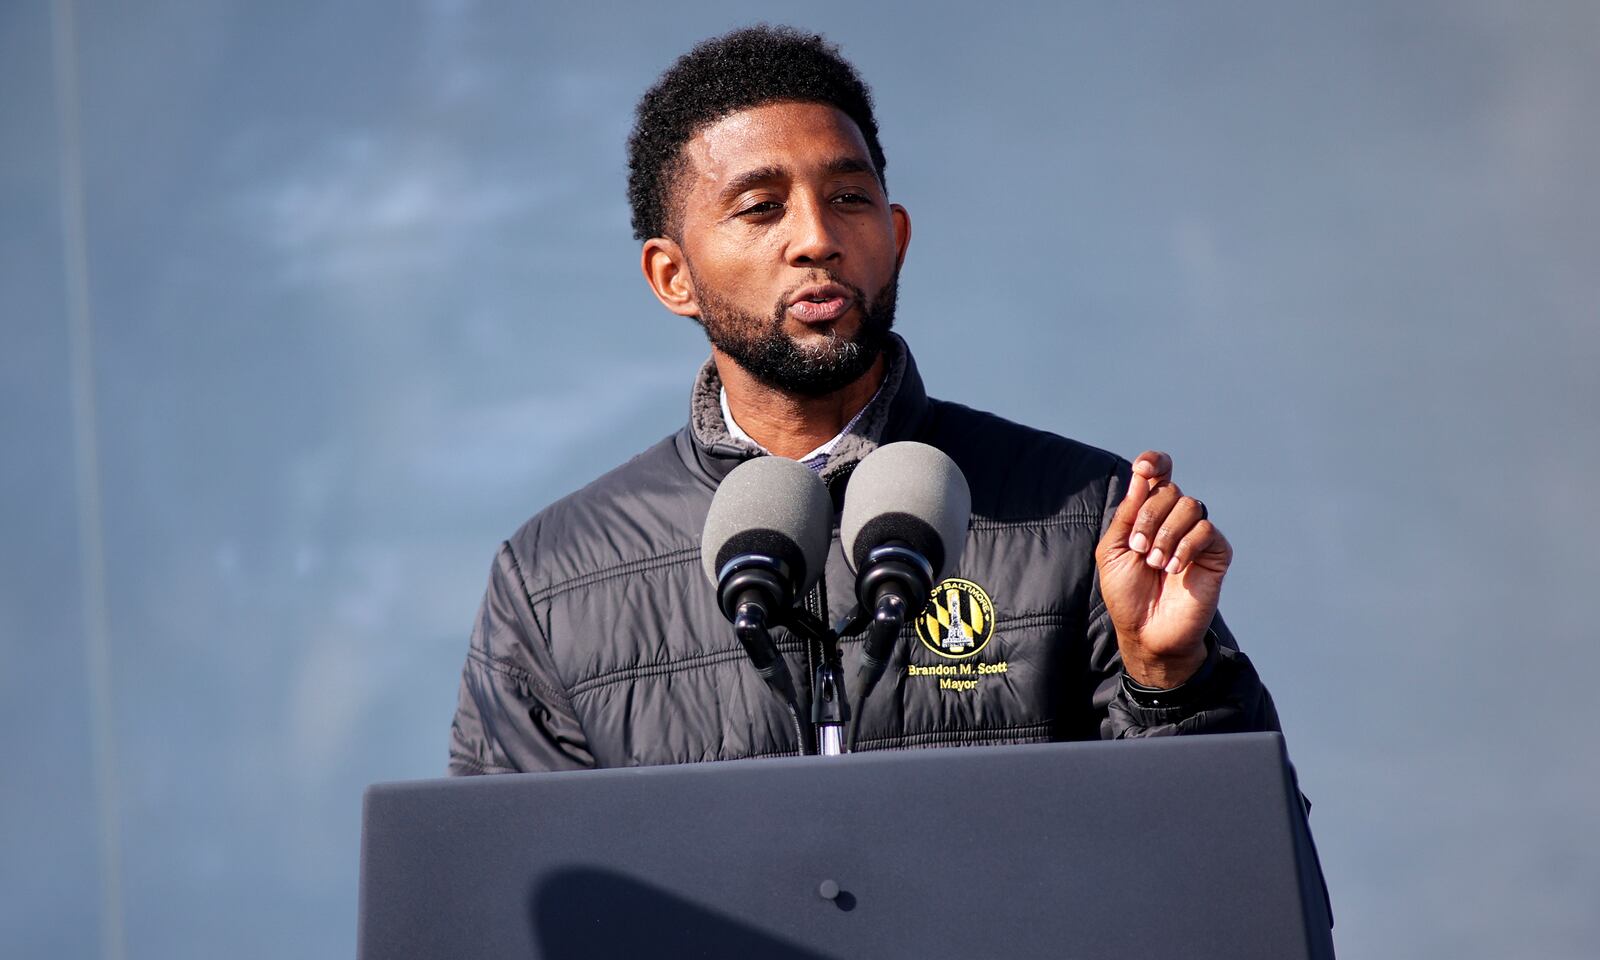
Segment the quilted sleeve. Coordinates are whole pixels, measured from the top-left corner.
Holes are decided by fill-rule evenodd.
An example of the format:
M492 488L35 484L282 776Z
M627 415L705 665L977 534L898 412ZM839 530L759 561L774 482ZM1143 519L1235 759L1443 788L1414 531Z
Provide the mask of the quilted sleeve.
M500 545L470 642L460 686L458 706L451 728L448 773L458 775L581 769L595 766L583 729L555 671L546 636L528 600L519 562L508 542Z

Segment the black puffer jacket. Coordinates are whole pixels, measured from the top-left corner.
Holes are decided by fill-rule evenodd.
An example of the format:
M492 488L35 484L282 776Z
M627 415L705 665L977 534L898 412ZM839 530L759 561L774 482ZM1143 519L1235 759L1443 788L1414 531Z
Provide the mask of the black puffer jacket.
M758 452L734 442L722 422L715 371L709 362L696 382L690 425L598 480L541 511L500 548L469 648L451 737L449 770L465 774L688 762L794 753L795 736L788 712L757 678L700 569L698 538L717 483L737 464ZM822 476L839 507L853 466L878 443L915 439L945 450L963 470L972 490L973 515L956 579L937 587L938 611L903 634L888 672L866 705L857 749L1004 743L1278 729L1276 713L1252 666L1217 617L1206 666L1178 692L1153 700L1124 681L1114 631L1097 589L1093 549L1127 484L1131 464L1109 453L927 396L903 341L896 339L886 384L851 433L840 442ZM808 601L834 623L850 608L854 588L836 537L823 586ZM812 674L806 642L779 630L776 639L806 700ZM854 678L862 637L844 639L844 677Z

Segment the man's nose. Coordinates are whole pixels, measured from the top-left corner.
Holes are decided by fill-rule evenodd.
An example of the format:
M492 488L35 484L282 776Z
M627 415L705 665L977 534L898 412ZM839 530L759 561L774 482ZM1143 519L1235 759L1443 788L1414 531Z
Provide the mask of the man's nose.
M793 265L802 266L833 264L841 260L843 251L835 222L825 200L807 198L790 201L790 221L793 232L789 246L789 260Z

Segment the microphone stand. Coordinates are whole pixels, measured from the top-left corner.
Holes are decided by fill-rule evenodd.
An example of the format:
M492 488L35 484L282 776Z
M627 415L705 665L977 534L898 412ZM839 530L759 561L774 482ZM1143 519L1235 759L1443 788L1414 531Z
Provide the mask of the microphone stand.
M851 711L846 697L840 656L838 631L828 629L816 616L801 608L790 610L789 629L818 644L822 654L815 668L812 703L812 719L818 755L837 756L846 752L845 729L851 718Z
M859 603L831 630L814 615L798 606L789 611L788 626L792 631L819 644L822 654L815 668L812 705L813 741L820 756L837 756L854 750L865 700L875 687L884 670L887 653L898 636L907 616L906 604L891 591L882 591L872 610ZM841 637L857 633L869 629L869 640L863 652L863 670L858 678L862 683L852 708L846 689L839 644ZM883 661L873 655L873 651L882 651Z
M734 631L750 654L760 676L786 704L794 720L802 755L814 744L816 755L835 756L853 752L866 697L872 692L886 665L886 656L905 621L907 610L899 597L885 590L871 611L859 603L831 630L815 615L801 607L787 609L780 623L802 638L816 643L822 653L814 670L811 718L813 735L808 744L800 725L796 692L771 640L762 606L756 603L740 605ZM863 668L853 708L847 694L839 642L841 637L857 633L869 628L869 640L863 652ZM885 652L875 657L873 651Z

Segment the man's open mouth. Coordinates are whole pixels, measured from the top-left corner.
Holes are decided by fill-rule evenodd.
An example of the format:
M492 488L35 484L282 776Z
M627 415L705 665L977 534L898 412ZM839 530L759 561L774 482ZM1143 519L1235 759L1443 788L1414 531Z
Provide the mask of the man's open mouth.
M847 289L836 284L829 284L802 288L790 302L787 313L804 323L822 323L836 320L848 311L854 300Z

